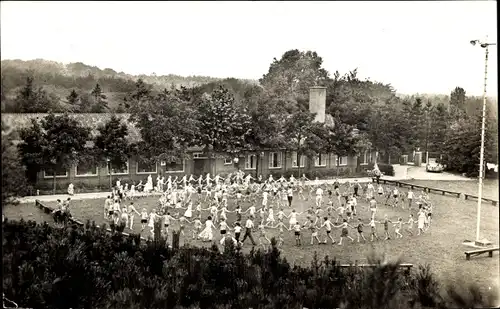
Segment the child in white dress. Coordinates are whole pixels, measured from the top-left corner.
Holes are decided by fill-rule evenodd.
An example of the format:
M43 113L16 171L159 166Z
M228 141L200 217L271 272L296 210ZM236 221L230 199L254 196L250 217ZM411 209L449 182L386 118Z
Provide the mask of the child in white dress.
M214 224L213 223L212 218L213 217L209 216L206 221L205 224L205 228L199 235L200 239L201 237L203 241L212 241L213 239L213 231L212 229L216 228Z

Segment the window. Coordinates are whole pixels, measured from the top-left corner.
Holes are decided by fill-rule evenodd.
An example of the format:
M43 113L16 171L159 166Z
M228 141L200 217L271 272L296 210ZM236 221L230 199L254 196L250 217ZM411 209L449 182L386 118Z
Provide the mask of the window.
M292 152L292 167L296 168L298 167L297 162L297 152ZM300 167L305 167L305 158L307 158L303 155L301 155L300 160Z
M185 169L185 160L180 161L182 162L166 162L165 167L165 172L168 173L183 173Z
M157 166L156 162L150 163L139 162L142 160L138 160L136 167L136 173L139 174L156 174L157 172Z
M80 162L79 162L77 166L75 166L75 173L76 177L87 177L98 176L98 169L95 165L87 163L84 161Z
M56 167L55 171L48 171L44 171L44 178L53 178L55 172L55 174L56 178L63 178L68 177L68 173L67 169L60 167Z
M360 164L363 165L367 165L368 163L368 151L364 151L362 158L362 160Z
M282 166L282 153L280 152L272 152L270 153L269 154L269 168L281 168Z
M368 157L368 161L369 163L373 162L373 158L372 153L370 150Z
M347 156L343 156L341 157L337 157L338 159L338 165L341 166L346 166L347 164L348 157Z
M315 167L326 167L327 163L327 155L323 154L318 154L315 158Z
M127 160L125 167L121 168L122 169L113 168L110 162L110 166L112 175L128 175L129 173L129 163ZM108 170L108 174L109 176L109 172Z
M246 157L245 168L246 169L255 169L256 167L256 159L255 155L249 155Z
M231 165L233 162L231 158L224 158L224 165Z

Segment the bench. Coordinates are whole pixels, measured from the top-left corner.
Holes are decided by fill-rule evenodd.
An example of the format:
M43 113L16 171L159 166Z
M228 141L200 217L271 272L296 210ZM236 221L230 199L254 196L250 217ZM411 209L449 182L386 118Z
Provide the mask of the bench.
M500 249L500 247L489 247L491 248L486 248L482 249L467 251L465 252L466 258L466 260L470 260L470 257L473 256L480 255L484 253L489 253L489 257L493 257L493 252L495 251L499 251Z
M384 265L374 264L341 264L339 265L341 268L358 267L377 267L382 266ZM405 263L397 265L401 268L404 268L406 273L409 273L411 269L413 266L413 264L412 264Z

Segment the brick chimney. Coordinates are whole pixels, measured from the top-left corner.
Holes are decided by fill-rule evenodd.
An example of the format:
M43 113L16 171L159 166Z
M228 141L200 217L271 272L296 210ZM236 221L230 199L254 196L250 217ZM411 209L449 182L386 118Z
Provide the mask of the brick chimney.
M312 113L316 113L315 122L325 123L326 101L326 87L319 86L315 86L310 88L309 104L309 111Z

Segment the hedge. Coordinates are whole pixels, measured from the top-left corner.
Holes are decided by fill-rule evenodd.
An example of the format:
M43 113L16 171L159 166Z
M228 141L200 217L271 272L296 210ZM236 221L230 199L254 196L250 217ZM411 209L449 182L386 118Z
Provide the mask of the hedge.
M388 176L394 176L395 174L393 165L391 165L383 163L377 163L380 171L385 175ZM374 166L374 163L369 163L367 169L369 170L373 170Z
M193 247L169 248L161 238L145 243L138 240L139 236L125 237L118 232L110 236L101 228L89 223L84 227L69 226L56 228L46 223L42 224L22 221L4 221L3 226L3 290L5 297L18 303L19 307L42 308L270 308L418 308L428 307L441 308L453 306L468 307L490 305L493 298L475 288L467 286L467 293L454 288L448 292L438 282L428 266L420 266L414 274L406 275L399 271L397 263L384 264L377 260L378 267L369 270L340 268L334 259L314 260L309 267L292 266L282 257L273 240L273 247L267 252L253 250L247 255L232 247L228 248L222 254L214 244L210 249ZM469 290L475 292L469 298Z

